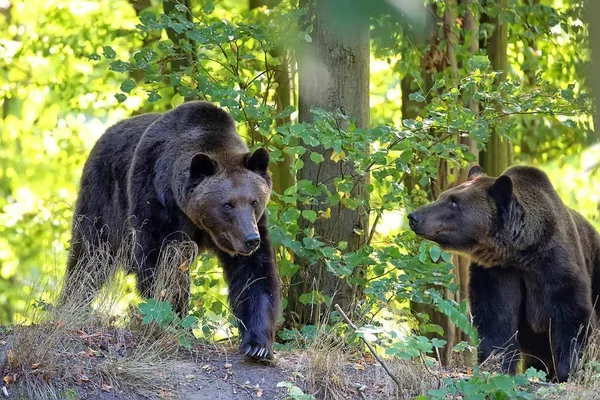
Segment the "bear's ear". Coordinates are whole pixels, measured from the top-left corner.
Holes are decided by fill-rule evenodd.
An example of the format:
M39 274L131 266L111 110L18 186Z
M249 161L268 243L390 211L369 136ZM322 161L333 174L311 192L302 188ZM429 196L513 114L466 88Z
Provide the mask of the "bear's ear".
M473 165L475 166L471 167L468 173L468 177L467 180L472 180L482 175L485 175L485 173L483 169L478 165Z
M513 191L513 183L510 177L503 175L496 179L495 183L489 188L489 193L496 203L501 217L505 217L509 211L511 203Z
M268 151L264 148L258 148L251 156L250 153L246 154L245 161L245 165L248 169L257 173L261 175L267 175L268 165L269 165L270 157Z
M208 155L201 153L197 153L193 158L191 162L190 169L190 181L197 181L211 175L215 174L216 170L216 162L211 159Z

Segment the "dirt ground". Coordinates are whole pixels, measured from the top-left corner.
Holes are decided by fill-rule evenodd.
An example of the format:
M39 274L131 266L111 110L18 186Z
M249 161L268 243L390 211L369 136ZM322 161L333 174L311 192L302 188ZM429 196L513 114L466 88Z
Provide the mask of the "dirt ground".
M335 358L323 358L318 365L312 365L312 359L303 353L277 352L274 362L257 363L247 359L238 353L235 346L216 344L195 344L192 350L181 350L173 357L163 360L150 357L139 364L128 353L120 351L136 339L129 331L108 330L103 333L90 333L79 330L72 332L64 331L57 343L49 344L49 338L36 342L37 349L25 348L28 344L15 338L24 333L0 328L0 364L3 379L0 383L0 398L21 399L55 398L68 400L83 399L105 400L154 398L159 399L206 400L243 400L256 399L275 400L288 398L288 389L277 385L281 382L289 382L309 392L320 391L321 384L318 380L325 377L323 385L348 399L361 399L356 388L366 383L369 389L369 399L389 399L385 374L377 363L344 361L343 365ZM123 381L107 378L101 372L103 367L133 369L131 373L122 373L116 376L124 377ZM53 354L49 355L40 350L46 345ZM111 360L122 360L123 364L110 364ZM34 359L22 357L30 353L34 355ZM138 390L130 390L132 381ZM41 362L31 362L38 357ZM120 340L111 340L118 336Z
M292 379L287 371L276 363L270 364L258 364L244 359L240 354L232 352L220 355L215 352L204 360L186 361L181 365L181 374L177 379L175 390L177 397L183 400L199 400L206 399L215 400L238 399L242 400L259 398L267 400L285 399L287 395L287 389L277 386L278 383Z

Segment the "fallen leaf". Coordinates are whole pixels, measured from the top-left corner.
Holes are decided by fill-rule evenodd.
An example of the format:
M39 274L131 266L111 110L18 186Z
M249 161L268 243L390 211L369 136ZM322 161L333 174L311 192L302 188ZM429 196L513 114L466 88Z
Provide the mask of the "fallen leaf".
M185 272L189 270L189 260L186 259L179 267L179 270Z
M41 363L37 362L39 363L35 363L31 365L32 370L33 369L36 369L40 367L41 365Z
M226 363L224 366L225 370L226 369L232 368L232 364L230 363Z
M365 369L365 365L362 363L356 363L352 364L352 365L354 369L364 371Z
M256 394L257 397L262 397L263 392L261 391L263 390L259 390Z
M7 359L10 365L14 364L14 352L12 350L8 350L7 355Z
M61 320L60 319L57 323L57 326L59 329L63 327L64 326L64 322Z
M4 377L3 380L4 381L6 385L10 385L10 384L12 381L12 377L9 375L8 375Z
M195 378L195 376L193 375L186 375L186 379L189 381L193 381Z
M206 372L211 372L213 368L212 367L211 365L207 364L203 366L202 365L202 370Z
M81 374L79 378L80 381L85 382L89 382L89 377L85 374Z
M101 387L101 390L106 392L110 392L110 391L112 388L112 386L106 382L104 382Z

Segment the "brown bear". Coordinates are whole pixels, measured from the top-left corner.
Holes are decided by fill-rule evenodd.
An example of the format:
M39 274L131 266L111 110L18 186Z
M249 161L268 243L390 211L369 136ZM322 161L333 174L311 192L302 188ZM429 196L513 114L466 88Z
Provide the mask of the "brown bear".
M469 294L471 310L480 341L478 352L480 363L494 353L504 354L503 371L514 373L521 352L525 368L532 366L563 382L567 380L571 371L577 364L582 347L600 309L597 299L600 294L600 237L591 224L575 211L566 207L557 194L546 174L537 168L522 166L510 167L498 178L487 177L478 165L470 169L468 182L443 192L436 201L418 209L408 215L410 227L417 235L435 242L446 250L471 258Z
M77 292L77 269L90 268L90 262L81 261L97 248L106 248L113 256L122 247L127 231L124 224L134 231L133 266L130 271L136 273L139 292L146 297L153 295L159 255L168 243L190 240L196 243L199 251L206 250L214 252L222 265L229 288L229 297L233 312L237 318L242 339L240 348L243 353L260 358L272 358L272 345L280 302L280 286L276 264L269 239L265 209L271 193L271 181L268 173L269 153L260 147L252 154L236 132L233 119L227 112L206 102L187 102L164 114L148 114L125 120L109 128L95 145L84 167L75 213L70 252L62 298ZM103 285L109 274L99 270L90 271L95 278L93 284L96 289ZM183 301L175 305L176 311L184 314L187 310L189 288L173 288L186 294ZM107 268L104 262L93 268Z

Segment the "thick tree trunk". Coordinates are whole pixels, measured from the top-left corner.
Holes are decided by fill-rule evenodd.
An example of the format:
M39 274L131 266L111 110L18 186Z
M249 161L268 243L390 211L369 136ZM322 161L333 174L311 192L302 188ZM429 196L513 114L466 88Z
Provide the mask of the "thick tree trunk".
M315 0L309 2L309 15L313 22L312 42L303 44L297 54L299 78L299 122L312 122L311 106L331 111L340 110L353 119L359 128L369 128L369 22L366 16L360 20L354 20L352 30L339 29L340 21L336 20L335 10L327 6L327 0ZM326 311L321 307L306 307L298 301L300 294L313 290L317 290L330 297L344 309L351 311L358 289L331 274L323 263L304 265L298 260L301 267L299 272L293 277L288 298L288 310L298 323L318 323ZM366 232L368 224L366 210L350 210L339 204L331 210L331 219L317 220L312 226L316 235L331 243L348 242L348 251L354 251L364 244L367 235L355 232ZM352 167L341 160L337 163L330 159L331 154L319 147L310 149L323 155L326 160L317 165L311 161L308 152L303 156L304 166L298 173L297 179L307 179L316 183L325 181L333 193L333 177L339 176L342 171L346 176L353 173ZM365 185L369 183L364 180L356 184L354 196L366 197Z
M588 25L589 33L591 56L591 62L588 68L588 77L591 83L591 90L595 103L595 111L593 119L594 132L589 132L588 144L600 141L600 74L597 73L600 69L600 25L597 26L594 19L600 14L600 2L596 0L588 0L586 5L587 7L585 14L588 17L586 21Z

